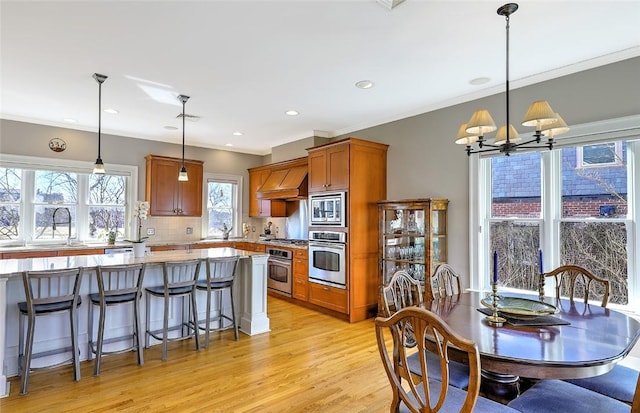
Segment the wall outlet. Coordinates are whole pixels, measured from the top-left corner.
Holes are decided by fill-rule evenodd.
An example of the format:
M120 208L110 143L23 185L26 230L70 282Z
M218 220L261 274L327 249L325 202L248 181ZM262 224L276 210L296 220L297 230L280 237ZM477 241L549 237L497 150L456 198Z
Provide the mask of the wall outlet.
M191 234L193 233L193 228L191 227L187 227L186 230L186 234L190 235Z
M251 227L251 232L256 232L256 227L254 226Z
M155 234L155 228L151 227L147 228L146 232L148 236L156 235Z

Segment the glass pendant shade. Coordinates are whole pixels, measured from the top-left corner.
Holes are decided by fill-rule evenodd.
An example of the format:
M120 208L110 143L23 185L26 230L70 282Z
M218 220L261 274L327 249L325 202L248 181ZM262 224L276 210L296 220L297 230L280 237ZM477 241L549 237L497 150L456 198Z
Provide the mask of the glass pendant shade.
M179 173L178 177L178 181L183 181L181 182L188 181L188 175L185 166L183 165Z
M502 125L498 130L494 141L494 145L503 145L506 143L507 135L506 130L507 132L506 126ZM509 125L509 143L515 143L521 140L519 135L513 125Z
M565 133L569 131L569 128L563 119L560 115L556 113L557 120L545 126L545 128L542 132L542 136L547 136L551 138Z
M473 143L478 141L479 137L476 135L471 134L467 132L466 133L467 125L469 125L465 123L460 126L455 142L457 144L462 144L469 145Z
M103 162L101 158L97 158L95 163L94 165L93 174L105 174L105 170Z
M467 124L466 132L475 135L482 136L486 133L492 132L496 130L496 125L490 114L487 110L477 110L472 116L470 120Z
M536 127L536 130L542 130L544 126L556 121L557 115L550 106L547 101L535 101L530 106L524 117L522 124L523 126Z

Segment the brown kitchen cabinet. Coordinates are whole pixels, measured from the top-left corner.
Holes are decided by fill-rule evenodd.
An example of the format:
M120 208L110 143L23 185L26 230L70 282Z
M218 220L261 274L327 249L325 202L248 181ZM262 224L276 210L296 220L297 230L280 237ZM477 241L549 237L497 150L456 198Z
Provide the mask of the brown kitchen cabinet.
M346 264L346 282L347 290L332 288L326 289L317 284L309 283L309 302L332 309L344 308L350 322L360 321L377 314L378 294L378 232L378 214L376 202L386 198L387 145L351 137L308 149L309 193L338 192L344 191L346 195L346 228L332 227L332 231L343 231L348 233Z
M310 149L308 158L309 168L309 176L308 180L309 186L309 192L341 191L349 189L349 145L338 145L336 146L330 146L323 149Z
M190 246L186 244L172 244L170 245L160 245L150 246L150 250L153 252L160 251L164 251L183 250L187 250Z
M347 314L349 313L348 298L348 291L344 289L336 288L315 283L309 283L308 286L309 298L308 302L342 313Z
M294 249L293 251L294 255L293 260L293 273L292 296L299 300L308 301L308 284L308 250Z
M92 248L88 249L81 249L65 250L63 249L58 251L58 256L70 256L89 255L93 255L104 254L104 249L102 248Z
M58 256L58 250L39 250L37 251L27 251L5 252L1 255L3 259L17 259L32 258L49 257L53 257Z
M249 184L250 192L249 217L286 217L286 202L283 200L276 200L258 199L256 195L258 190L270 175L271 171L268 167L260 167L249 169Z
M182 165L182 160L178 158L173 158L149 154L146 158L146 178L145 195L150 204L149 214L153 216L202 216L203 168L203 162L195 160L185 160L185 164L188 174L189 180L184 182L178 181L178 175Z

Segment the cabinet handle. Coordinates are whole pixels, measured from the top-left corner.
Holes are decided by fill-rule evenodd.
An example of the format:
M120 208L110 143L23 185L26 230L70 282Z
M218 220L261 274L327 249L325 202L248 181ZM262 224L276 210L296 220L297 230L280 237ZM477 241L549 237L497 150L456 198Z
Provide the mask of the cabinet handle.
M324 292L325 291L329 291L329 288L327 287L323 287Z

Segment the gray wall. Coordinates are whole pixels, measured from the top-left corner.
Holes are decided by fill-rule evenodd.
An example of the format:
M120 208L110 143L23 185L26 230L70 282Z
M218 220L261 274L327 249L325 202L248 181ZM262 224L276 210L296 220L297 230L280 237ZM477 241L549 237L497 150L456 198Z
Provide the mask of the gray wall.
M444 197L449 199L449 233L448 246L450 263L462 273L468 270L469 216L468 160L463 145L454 145L454 139L460 125L468 120L475 110L484 108L490 111L497 125L505 124L505 112L504 93L351 133L341 137L352 136L388 144L388 199L431 197ZM561 114L569 126L574 125L640 114L640 57L627 60L511 91L511 122L525 138L531 129L519 125L530 103L536 100L547 100L556 111Z
M461 123L466 122L475 110L486 107L491 112L498 126L504 123L504 93L351 133L347 135L388 144L388 198L443 197L450 199L449 230L449 260L455 268L465 271L468 267L468 233L469 213L468 160L462 146L454 144L454 138ZM554 109L559 112L570 126L585 123L640 114L640 58L634 58L515 90L511 94L512 125L518 125L528 106L533 100L548 100ZM93 133L1 120L0 125L0 153L53 157L91 161L95 160L97 135ZM246 168L305 155L302 150L308 147L307 139L278 147L273 155L259 156L192 147L186 147L185 157L205 160L204 171L242 175L248 180ZM180 157L180 145L106 135L103 138L102 156L105 161L139 166L140 172L140 198L144 190L144 156L150 153ZM54 137L64 138L69 148L64 152L55 154L48 149L47 142ZM248 185L245 184L244 205L248 205ZM524 137L527 128L516 126Z
M97 155L97 133L5 120L0 120L0 154L23 155L94 162ZM101 156L107 167L109 163L138 166L138 199L144 199L145 183L145 156L151 154L175 157L180 158L182 153L180 145L141 139L102 134ZM185 146L185 158L204 161L204 172L240 175L244 177L243 205L248 205L248 168L264 164L262 156L220 150ZM53 138L61 138L67 143L67 149L63 152L53 152L48 147L48 141Z

